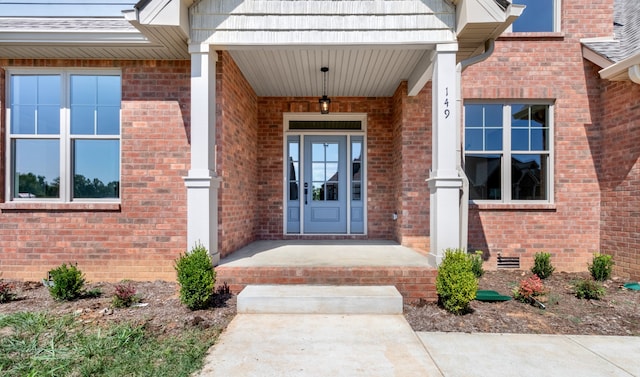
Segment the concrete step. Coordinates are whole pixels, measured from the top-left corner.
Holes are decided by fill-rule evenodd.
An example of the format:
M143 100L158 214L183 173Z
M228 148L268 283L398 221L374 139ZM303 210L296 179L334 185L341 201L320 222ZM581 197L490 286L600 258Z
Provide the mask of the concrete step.
M394 314L403 314L403 298L394 286L340 286L318 285L247 285L237 297L237 312L244 314Z

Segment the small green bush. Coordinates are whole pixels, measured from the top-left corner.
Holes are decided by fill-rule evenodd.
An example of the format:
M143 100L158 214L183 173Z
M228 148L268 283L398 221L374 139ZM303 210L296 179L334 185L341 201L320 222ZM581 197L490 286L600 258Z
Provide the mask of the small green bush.
M180 286L180 298L182 303L192 310L196 310L206 308L210 303L214 295L215 273L211 259L207 249L198 243L191 251L180 256L176 261L175 268L177 272L177 279Z
M535 253L534 260L534 266L532 267L531 272L536 275L541 279L546 279L552 274L555 269L552 265L550 259L550 253L543 252Z
M604 281L610 278L612 273L614 263L611 255L602 254L596 253L593 257L592 262L593 263L589 265L588 269L592 277L597 281Z
M85 280L82 272L74 265L70 265L62 264L60 267L50 270L49 275L52 283L49 287L49 291L52 297L57 300L74 300L81 296Z
M574 287L575 293L577 298L582 299L593 299L597 300L603 297L606 293L605 289L599 282L592 280L582 279L575 282Z
M443 260L438 269L438 274L436 280L436 287L441 303L445 309L454 314L463 314L469 310L468 304L475 298L478 286L478 282L472 270L472 262L465 251L458 249L447 249Z
M484 275L483 262L483 252L479 250L476 250L474 254L469 254L469 257L471 261L472 265L472 273L473 271L475 277L478 278L482 277Z

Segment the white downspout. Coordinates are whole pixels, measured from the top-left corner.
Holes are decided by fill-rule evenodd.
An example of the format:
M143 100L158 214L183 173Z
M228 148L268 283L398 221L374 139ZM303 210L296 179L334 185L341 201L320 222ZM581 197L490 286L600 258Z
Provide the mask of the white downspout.
M457 119L456 124L458 125L457 140L456 139L457 147L457 157L456 166L458 173L462 180L462 189L460 201L460 246L463 250L467 250L468 244L468 223L469 181L462 166L462 157L463 153L462 142L462 132L463 128L461 114L463 114L461 75L463 70L472 65L479 63L487 59L494 52L495 43L495 39L490 39L485 42L485 52L481 54L464 60L456 65L456 74L458 98L458 112L460 119Z

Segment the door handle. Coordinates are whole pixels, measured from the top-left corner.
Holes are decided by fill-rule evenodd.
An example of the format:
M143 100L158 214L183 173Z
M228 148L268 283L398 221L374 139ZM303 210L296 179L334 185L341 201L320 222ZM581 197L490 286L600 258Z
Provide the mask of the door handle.
M307 205L308 189L308 184L306 181L304 184L304 195L305 205Z

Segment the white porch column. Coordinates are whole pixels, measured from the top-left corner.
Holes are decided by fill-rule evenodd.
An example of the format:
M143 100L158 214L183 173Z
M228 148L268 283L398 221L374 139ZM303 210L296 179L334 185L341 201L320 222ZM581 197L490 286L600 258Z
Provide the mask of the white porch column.
M430 249L429 260L435 265L439 265L443 258L445 248L460 248L460 192L462 185L462 180L457 173L457 138L459 113L458 100L458 93L456 77L456 60L457 44L438 44L436 50L432 81L432 167L428 181L430 192Z
M190 46L191 60L191 132L190 136L191 150L191 165L188 176L184 178L187 189L187 246L189 250L198 242L207 248L215 265L219 264L218 235L218 191L221 179L217 177L215 164L216 98L216 69L217 55L215 51L209 51L209 45Z

